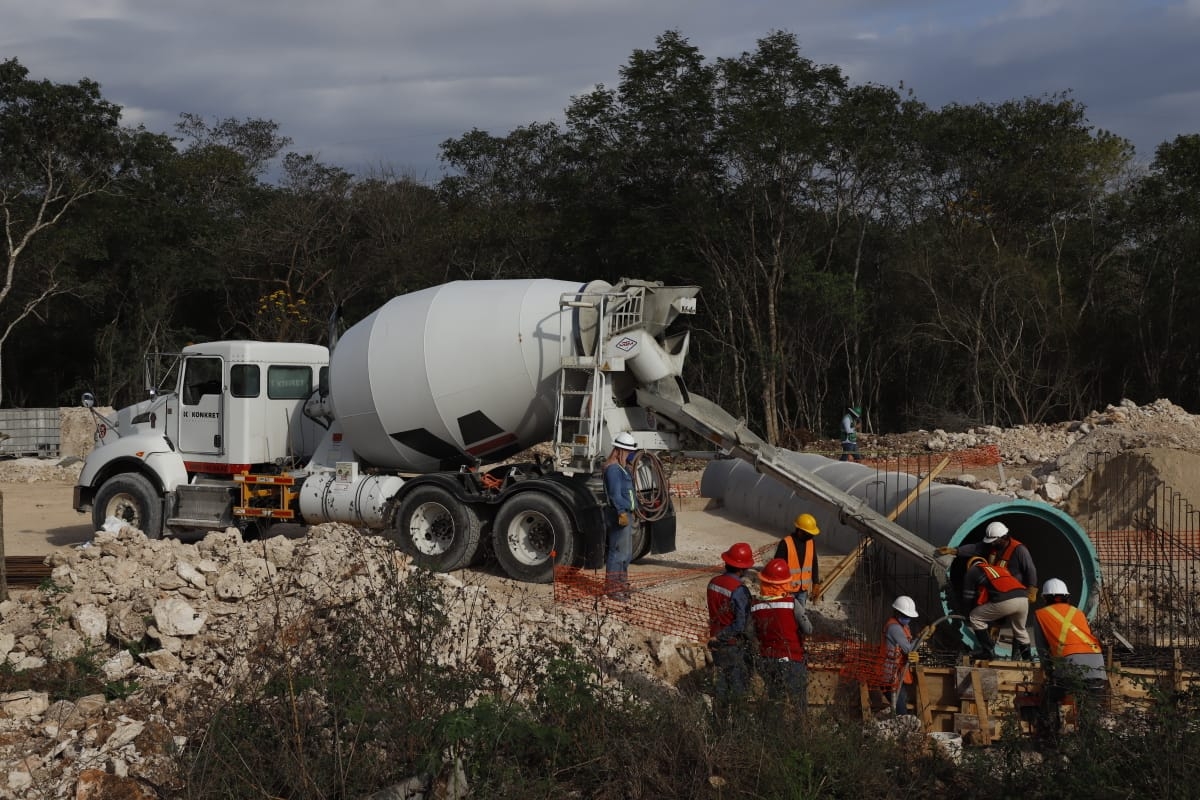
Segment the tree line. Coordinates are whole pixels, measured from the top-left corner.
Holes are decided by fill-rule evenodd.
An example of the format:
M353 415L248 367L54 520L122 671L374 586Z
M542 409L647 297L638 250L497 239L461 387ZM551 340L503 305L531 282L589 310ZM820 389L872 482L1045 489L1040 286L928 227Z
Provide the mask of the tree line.
M128 128L94 81L60 84L34 78L15 60L0 61L0 191L6 270L0 290L0 404L11 406L74 404L85 389L117 406L143 397L142 354L222 337L325 342L334 310L354 322L396 294L456 279L543 277L581 281L633 277L702 286L686 381L778 443L830 433L846 404L863 404L874 430L1026 423L1074 418L1124 397L1200 407L1200 315L1193 313L1200 290L1200 134L1183 135L1159 145L1150 164L1140 164L1129 141L1089 125L1085 107L1068 93L933 109L902 88L852 83L838 68L809 61L790 32L771 32L738 57L708 59L678 31L667 31L621 66L618 82L569 99L562 124L533 122L500 137L474 128L440 146L446 177L427 183L385 168L363 176L289 150L291 142L270 119L206 119L184 113L171 134Z

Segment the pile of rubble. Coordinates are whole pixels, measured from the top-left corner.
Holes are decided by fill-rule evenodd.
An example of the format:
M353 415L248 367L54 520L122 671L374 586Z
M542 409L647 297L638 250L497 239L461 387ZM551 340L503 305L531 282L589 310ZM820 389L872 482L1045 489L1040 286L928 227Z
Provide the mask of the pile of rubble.
M413 572L407 560L379 537L366 537L344 524L315 525L304 538L275 537L247 543L232 529L190 544L175 540L150 540L133 528L99 533L88 546L51 555L52 583L42 589L22 592L0 605L0 655L17 675L37 676L39 670L61 671L62 665L86 661L100 668L94 691L74 699L57 699L37 688L0 694L0 798L142 796L146 786L168 788L176 784L174 754L187 747L186 726L197 691L218 695L254 677L253 652L299 620L357 603L377 603ZM567 643L587 640L613 670L660 677L665 686L680 676L665 673L670 669L694 670L704 659L691 644L630 629L614 616L591 616L553 605L546 587L529 587L501 593L445 575L435 576L446 598L447 629L463 632L456 640L495 653L497 681L502 688L522 679L506 654L524 625ZM105 700L104 689L122 688L134 690L123 699ZM463 654L448 652L437 656L449 666ZM379 625L395 617L380 614Z
M1041 500L1059 506L1066 502L1070 493L1097 463L1120 453L1149 450L1200 453L1200 416L1194 415L1164 398L1142 406L1126 399L1099 411L1093 411L1082 420L1053 424L1021 425L1005 429L993 426L983 426L952 434L942 430L918 433L925 449L936 452L947 452L986 445L997 445L1005 465L1014 473L997 479L978 479L973 475L955 476L955 482L996 493L1031 500Z

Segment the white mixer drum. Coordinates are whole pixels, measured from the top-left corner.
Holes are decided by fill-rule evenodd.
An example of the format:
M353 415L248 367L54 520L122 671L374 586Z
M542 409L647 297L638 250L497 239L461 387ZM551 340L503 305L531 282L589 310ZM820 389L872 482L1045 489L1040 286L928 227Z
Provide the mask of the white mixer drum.
M376 466L418 473L454 468L479 460L490 464L552 438L559 366L563 352L576 352L563 346L561 320L574 327L572 313L559 314L560 296L581 291L584 284L541 279L454 282L396 297L341 335L330 361L331 402L347 443L362 459Z

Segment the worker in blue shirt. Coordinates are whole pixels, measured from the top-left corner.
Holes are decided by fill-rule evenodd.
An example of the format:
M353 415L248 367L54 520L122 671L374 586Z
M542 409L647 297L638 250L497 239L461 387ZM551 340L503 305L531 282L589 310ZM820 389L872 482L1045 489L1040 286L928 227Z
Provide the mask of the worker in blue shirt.
M633 480L630 468L638 448L635 438L628 432L621 432L615 437L613 449L603 468L603 478L609 504L607 524L606 594L618 600L627 600L629 591L628 572L632 556L632 528L635 505Z

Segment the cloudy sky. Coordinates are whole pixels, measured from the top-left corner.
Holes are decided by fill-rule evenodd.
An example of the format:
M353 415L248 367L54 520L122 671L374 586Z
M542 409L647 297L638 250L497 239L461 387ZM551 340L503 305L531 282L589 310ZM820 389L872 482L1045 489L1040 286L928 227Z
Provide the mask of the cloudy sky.
M17 58L34 77L72 83L86 76L100 83L105 98L124 107L126 122L169 133L182 111L216 119L260 117L275 120L296 149L359 174L385 166L430 182L439 179L438 144L476 127L501 136L516 126L537 121L560 121L569 100L601 83L611 86L634 49L653 48L656 35L678 29L708 60L752 50L757 40L775 29L797 34L803 55L820 64L837 64L853 83L903 84L928 104L992 102L1069 90L1088 108L1090 123L1133 141L1140 160L1149 161L1157 145L1182 133L1200 133L1200 0L924 0L216 0L0 0L0 59Z

